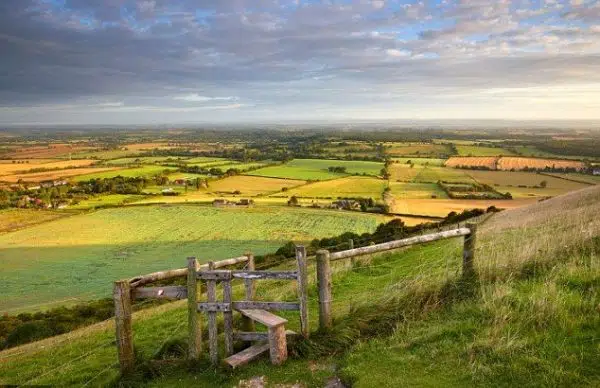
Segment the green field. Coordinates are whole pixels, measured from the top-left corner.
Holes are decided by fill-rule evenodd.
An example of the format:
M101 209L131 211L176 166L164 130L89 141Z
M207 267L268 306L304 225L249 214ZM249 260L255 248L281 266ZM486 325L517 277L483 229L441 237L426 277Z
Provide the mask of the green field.
M452 154L452 151L450 147L446 145L429 143L413 143L407 142L405 143L385 143L385 153L393 157L415 156L416 157L445 157Z
M416 183L394 182L390 182L391 193L395 198L402 199L427 199L435 197L436 198L448 198L447 194L435 183ZM427 212L423 212L424 215Z
M341 177L350 174L379 176L384 163L374 162L360 161L322 160L324 159L295 159L283 165L267 167L250 172L249 175L306 180L326 180ZM341 174L329 172L327 167L345 167L348 174Z
M174 171L177 169L172 167L156 166L144 166L142 167L134 168L103 172L91 174L82 175L72 178L76 181L86 181L92 179L97 179L110 178L118 176L127 177L148 177L160 174L164 172L165 170L170 171Z
M336 199L339 197L359 197L366 198L381 199L382 195L387 183L385 180L367 177L348 177L344 178L313 183L289 190L284 193L277 193L276 195L282 195L293 196L308 198L327 198Z
M166 206L138 206L101 210L91 214L78 215L0 235L0 261L3 267L0 278L4 291L0 304L0 311L29 310L48 306L54 303L67 303L109 295L112 281L145 273L185 266L185 257L196 256L203 261L237 256L249 250L259 254L271 252L289 240L303 242L318 237L334 236L347 231L364 232L371 231L387 217L377 215L320 210L288 208L220 209L200 206L170 205Z
M130 203L145 198L141 195L112 194L106 195L90 196L88 199L80 201L78 204L68 206L68 209L89 209L102 206L116 206L121 205L126 203Z
M468 174L468 172L461 170L443 167L425 167L419 169L417 174L413 179L414 182L425 183L436 183L437 181L456 182L468 183L474 181Z
M409 164L408 161L415 165L438 166L443 166L446 160L447 159L433 158L422 158L418 157L412 158L407 157L403 158L392 158L392 162L400 164Z
M117 159L109 160L104 163L114 165L141 164L148 164L166 162L171 162L175 163L180 162L187 162L187 158L183 158L174 156L170 157L170 156L164 157L139 157L121 158Z
M459 156L496 156L515 155L512 151L499 147L492 147L469 145L455 145Z
M13 208L11 209L4 209L0 210L0 233L3 233L47 222L71 215L67 212L45 210L23 209L17 209Z

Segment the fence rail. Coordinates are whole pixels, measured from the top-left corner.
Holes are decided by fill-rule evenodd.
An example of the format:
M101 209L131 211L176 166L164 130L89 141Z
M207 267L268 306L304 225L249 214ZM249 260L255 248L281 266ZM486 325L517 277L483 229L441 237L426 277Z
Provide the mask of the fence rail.
M209 323L209 343L215 343L216 336L216 312L226 312L226 327L231 325L231 309L292 310L300 310L301 330L304 337L308 337L307 283L308 284L306 265L307 261L306 250L303 246L296 246L296 257L298 264L298 271L255 271L254 255L248 253L243 256L199 265L195 257L188 258L188 267L149 274L115 282L114 291L116 333L119 362L123 374L131 372L134 367L134 356L131 300L149 298L187 299L189 311L202 311L208 313ZM331 261L349 259L353 260L357 257L450 238L464 237L462 268L463 275L470 275L474 273L475 248L477 227L476 222L468 222L463 227L459 225L452 229L353 249L354 241L348 241L348 245L351 249L332 253L327 250L319 250L316 254L316 273L318 290L319 326L322 331L332 327L331 305L332 301L332 286ZM253 300L256 293L254 279L295 279L298 283L299 302L263 302ZM202 324L198 314L189 314L188 322L189 332L189 359L198 359L202 349ZM231 300L231 292L230 281L235 278L244 280L245 300L235 302ZM187 286L141 287L154 282L187 276ZM224 302L217 302L215 289L216 281L225 281ZM200 302L200 287L196 287L198 280L207 281L207 302ZM252 320L243 318L244 333L254 332ZM218 270L216 269L246 263L246 270ZM227 349L232 350L232 338L227 337ZM214 344L211 348L211 358L216 358ZM477 218L485 221L486 217Z

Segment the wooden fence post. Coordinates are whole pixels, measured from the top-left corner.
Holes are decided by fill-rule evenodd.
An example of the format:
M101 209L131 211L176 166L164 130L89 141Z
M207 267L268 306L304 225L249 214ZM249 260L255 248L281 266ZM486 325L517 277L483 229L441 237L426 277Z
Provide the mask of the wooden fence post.
M468 277L474 275L474 270L475 248L476 242L477 224L473 223L467 223L466 226L470 231L470 233L464 236L463 257L463 263L462 267L463 272L463 276Z
M247 301L251 301L255 299L256 291L256 285L254 279L244 279L245 291L245 297ZM255 325L253 320L245 316L242 316L242 326L244 331L249 332L255 332ZM247 271L255 271L255 264L254 255L249 252L244 255L248 257L247 266Z
M232 355L234 350L233 343L233 312L231 308L232 296L231 276L229 279L222 282L223 288L223 302L229 305L229 311L225 311L223 320L224 324L224 335L226 354L228 356Z
M353 239L349 239L348 242L349 248L347 249L351 250L354 249L354 243ZM355 266L357 261L356 257L352 257L351 260L351 266L353 267Z
M113 297L115 306L115 316L116 338L120 368L122 374L129 374L134 368L134 360L135 362L132 329L132 319L131 292L129 280L121 280L114 283Z
M200 315L198 311L198 289L197 274L198 264L195 257L188 257L187 276L187 288L188 310L188 331L189 358L196 361L200 356L202 348L202 325Z
M218 365L219 361L218 348L217 313L216 311L207 311L208 319L209 348L211 362L215 365ZM210 303L216 303L216 280L207 280L207 301ZM208 264L208 270L212 272L215 268L214 262L210 261Z
M316 252L317 266L317 277L319 296L319 322L321 330L326 330L332 327L331 304L332 292L331 273L329 251L325 250L320 250Z
M296 255L298 271L298 286L297 284L300 307L300 317L301 335L305 338L309 337L308 305L308 292L307 263L306 250L304 246L296 246Z

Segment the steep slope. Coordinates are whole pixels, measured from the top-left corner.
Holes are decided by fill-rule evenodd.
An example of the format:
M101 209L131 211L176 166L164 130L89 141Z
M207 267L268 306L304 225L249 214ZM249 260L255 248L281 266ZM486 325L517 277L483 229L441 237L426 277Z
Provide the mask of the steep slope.
M274 368L266 362L258 362L235 373L212 370L205 361L190 370L186 364L170 363L151 367L142 360L180 357L185 350L186 312L180 302L136 314L134 327L136 347L141 360L141 372L133 382L155 386L235 386L241 380L261 375L272 384L303 382L308 386L321 386L335 375L356 386L559 386L596 386L600 384L600 261L598 255L600 248L600 187L593 187L520 209L503 212L494 216L479 229L476 257L478 279L462 279L460 274L461 240L454 239L367 258L354 267L341 263L335 265L334 286L334 328L328 333L315 333L310 340L296 345L292 352L295 356L284 367ZM116 381L117 373L112 324L107 324L0 353L0 384L105 385ZM289 284L274 283L259 287L260 298L285 299L295 292ZM316 294L313 287L310 302L312 328L317 326ZM290 314L290 323L298 320Z

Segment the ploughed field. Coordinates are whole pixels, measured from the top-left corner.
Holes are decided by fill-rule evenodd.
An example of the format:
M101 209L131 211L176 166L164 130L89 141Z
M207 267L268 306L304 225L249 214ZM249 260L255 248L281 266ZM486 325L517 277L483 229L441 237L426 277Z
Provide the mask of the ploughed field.
M260 254L273 252L287 241L306 242L316 238L335 236L348 231L360 233L374 231L377 225L391 218L372 214L280 207L260 207L248 209L220 209L209 207L180 205L126 207L102 210L89 214L76 215L37 225L21 230L0 235L0 260L2 267L0 282L3 286L3 296L0 300L0 312L11 312L48 307L54 304L72 303L82 300L109 296L113 281L146 273L185 266L186 257L195 256L202 262L238 256L248 251Z

